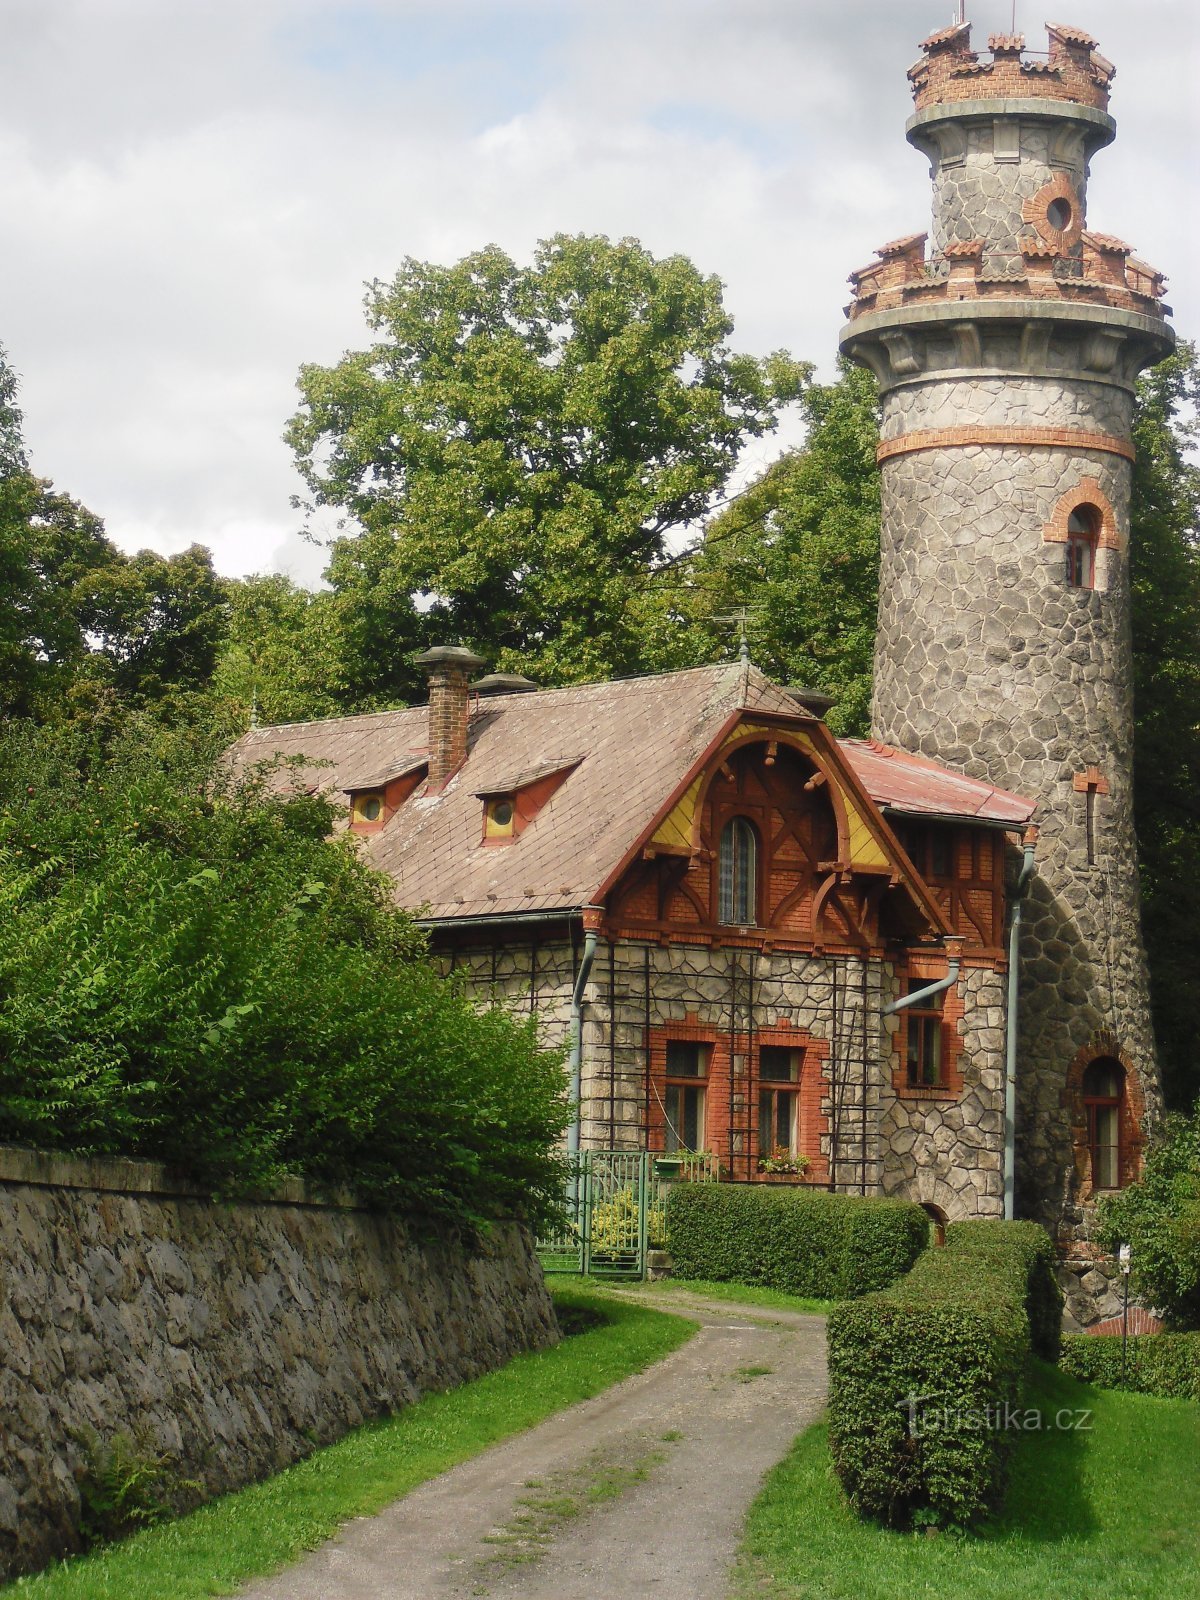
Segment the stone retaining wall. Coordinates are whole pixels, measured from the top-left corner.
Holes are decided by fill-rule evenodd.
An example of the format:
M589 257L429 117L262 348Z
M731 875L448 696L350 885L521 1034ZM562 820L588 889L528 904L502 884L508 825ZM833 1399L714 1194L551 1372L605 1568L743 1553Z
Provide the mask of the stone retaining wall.
M149 1162L79 1160L0 1148L0 1580L77 1548L78 1480L87 1459L77 1435L127 1433L141 1449L164 1456L213 1496L278 1470L364 1421L497 1367L522 1350L547 1346L558 1338L554 1316L529 1237L515 1225L501 1225L475 1254L451 1243L415 1243L399 1222L344 1205L313 1203L299 1184L262 1203L218 1204Z

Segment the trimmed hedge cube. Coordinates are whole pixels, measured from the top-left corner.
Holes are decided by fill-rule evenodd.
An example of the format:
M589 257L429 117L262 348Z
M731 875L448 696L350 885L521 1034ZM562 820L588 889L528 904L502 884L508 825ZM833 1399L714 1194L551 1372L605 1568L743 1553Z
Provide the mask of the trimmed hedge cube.
M817 1190L779 1186L683 1183L670 1187L667 1197L667 1240L678 1276L765 1286L805 1297L841 1299L883 1288L909 1269L928 1243L929 1218L920 1206L904 1201L839 1195Z
M945 1249L925 1252L908 1275L883 1292L836 1307L829 1318L830 1441L834 1467L856 1511L894 1526L908 1526L914 1518L965 1526L1002 1503L1013 1433L1013 1412L1021 1407L1025 1371L1031 1351L1053 1361L1059 1350L1062 1298L1054 1274L1054 1250L1048 1235L1035 1224L979 1220L950 1225Z

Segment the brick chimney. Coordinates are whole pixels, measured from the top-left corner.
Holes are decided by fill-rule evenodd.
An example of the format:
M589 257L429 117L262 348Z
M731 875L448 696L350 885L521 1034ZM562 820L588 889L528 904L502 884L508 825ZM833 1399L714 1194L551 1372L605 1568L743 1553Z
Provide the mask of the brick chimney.
M416 663L426 669L429 685L428 730L429 765L427 793L439 793L463 763L467 753L469 700L468 679L485 664L483 659L462 646L437 646L416 657Z

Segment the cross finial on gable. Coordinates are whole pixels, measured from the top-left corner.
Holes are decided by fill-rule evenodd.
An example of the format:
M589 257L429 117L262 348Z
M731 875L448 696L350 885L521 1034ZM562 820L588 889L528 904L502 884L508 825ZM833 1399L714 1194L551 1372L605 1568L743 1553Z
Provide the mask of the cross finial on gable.
M713 621L737 626L739 630L739 659L743 662L749 662L750 656L748 633L748 625L751 613L749 608L743 604L730 613L714 616Z

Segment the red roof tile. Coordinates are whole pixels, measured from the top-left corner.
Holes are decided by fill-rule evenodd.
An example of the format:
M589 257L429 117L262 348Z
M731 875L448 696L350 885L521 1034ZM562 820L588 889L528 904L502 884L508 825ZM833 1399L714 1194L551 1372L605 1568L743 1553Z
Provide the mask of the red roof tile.
M904 752L874 740L845 739L838 742L866 789L881 808L909 814L968 819L1017 828L1030 820L1037 802L966 776L929 759Z

